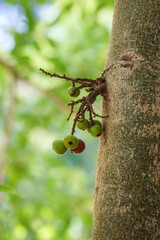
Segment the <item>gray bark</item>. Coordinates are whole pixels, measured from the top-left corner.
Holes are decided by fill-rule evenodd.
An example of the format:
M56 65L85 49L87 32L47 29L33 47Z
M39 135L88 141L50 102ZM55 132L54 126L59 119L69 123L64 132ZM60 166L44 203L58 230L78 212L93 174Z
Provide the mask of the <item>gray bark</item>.
M159 162L158 156L159 140L160 79L159 62L159 43L160 37L158 32L160 16L160 0L115 0L113 22L109 52L106 66L113 64L113 66L106 74L106 82L108 99L103 101L103 115L109 115L108 119L103 120L103 133L100 139L96 178L93 219L93 229L92 240L156 240L160 239L160 232L158 219L159 205L159 192L160 186L158 166Z

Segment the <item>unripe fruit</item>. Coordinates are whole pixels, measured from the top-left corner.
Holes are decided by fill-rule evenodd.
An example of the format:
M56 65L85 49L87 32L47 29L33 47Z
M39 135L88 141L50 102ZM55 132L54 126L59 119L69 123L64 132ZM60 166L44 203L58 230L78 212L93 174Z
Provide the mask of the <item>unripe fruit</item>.
M78 97L80 95L80 90L78 89L75 90L75 87L70 87L68 88L68 93L71 97ZM75 90L75 91L74 90Z
M78 128L82 130L84 130L88 128L89 127L89 123L87 119L82 120L84 119L80 119L79 122L78 120L76 124L77 128Z
M78 145L74 150L73 148L72 153L77 154L79 154L83 152L85 148L85 145L84 141L83 141L80 139L78 139Z
M101 122L97 120L93 120L95 126L96 125L100 125L98 126L102 127Z
M64 144L64 141L62 140L56 140L52 143L52 147L56 154L63 155L67 150L67 149Z
M95 125L98 125L102 128L101 122L97 120L93 120L92 126L90 122L89 126L90 125L87 129L87 130L90 134L90 128Z
M75 136L71 135L69 135L64 138L64 143L65 147L71 149L75 149L76 148L78 144L78 140Z
M89 131L92 136L95 137L99 137L102 133L102 127L98 125L93 125L95 126L90 127Z

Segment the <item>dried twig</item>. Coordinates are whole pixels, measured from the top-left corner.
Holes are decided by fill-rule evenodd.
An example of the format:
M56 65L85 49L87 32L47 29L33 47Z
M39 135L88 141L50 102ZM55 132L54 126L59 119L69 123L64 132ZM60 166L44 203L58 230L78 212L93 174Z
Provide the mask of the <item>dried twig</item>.
M96 80L85 78L74 78L68 77L64 74L65 75L61 75L54 73L52 74L46 71L41 68L40 67L40 71L41 71L45 74L51 77L53 77L65 79L68 81L70 81L74 83L77 82L77 83L81 83L85 82L94 83L95 81Z

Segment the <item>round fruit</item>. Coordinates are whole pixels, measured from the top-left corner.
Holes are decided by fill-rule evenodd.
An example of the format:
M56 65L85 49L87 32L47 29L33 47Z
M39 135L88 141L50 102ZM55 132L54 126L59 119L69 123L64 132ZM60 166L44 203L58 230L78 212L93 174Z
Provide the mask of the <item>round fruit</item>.
M97 120L93 120L93 124L92 126L90 122L89 124L89 128L88 126L87 130L90 134L90 128L95 125L98 125L102 128L101 122Z
M68 88L68 93L71 97L78 97L80 95L80 90L78 89L75 90L75 87L70 87ZM75 91L74 90L75 90Z
M102 133L102 127L98 125L95 125L89 128L89 130L90 134L94 137L99 137Z
M80 139L78 139L78 145L74 150L73 148L72 153L77 154L79 154L83 152L85 148L85 145L84 141L83 141Z
M98 126L102 127L101 122L97 120L93 120L95 126L96 125L100 125Z
M71 135L69 135L64 138L64 143L65 147L71 149L75 149L76 148L78 144L78 140L75 136Z
M89 123L87 119L82 120L84 119L80 119L79 122L78 120L76 124L77 128L78 128L82 130L84 130L88 128L89 127Z
M63 155L67 150L67 149L64 144L64 141L62 140L56 140L52 143L52 147L56 154Z

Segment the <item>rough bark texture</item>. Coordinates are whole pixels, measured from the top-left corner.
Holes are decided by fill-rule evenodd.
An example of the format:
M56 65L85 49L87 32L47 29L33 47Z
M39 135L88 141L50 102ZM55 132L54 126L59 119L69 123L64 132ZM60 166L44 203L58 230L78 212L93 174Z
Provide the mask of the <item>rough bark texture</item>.
M103 134L100 140L95 191L92 240L156 240L160 239L160 232L158 219L160 182L158 168L158 164L159 130L158 126L160 118L158 114L160 107L159 97L160 93L160 82L158 64L158 49L160 37L158 34L160 5L160 0L115 0L115 4L110 46L107 63L106 65L115 64L106 75L106 80L108 95L108 100L103 100L103 115L109 115L109 119L103 120Z

